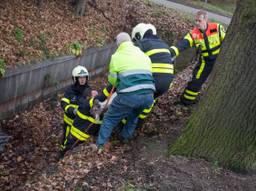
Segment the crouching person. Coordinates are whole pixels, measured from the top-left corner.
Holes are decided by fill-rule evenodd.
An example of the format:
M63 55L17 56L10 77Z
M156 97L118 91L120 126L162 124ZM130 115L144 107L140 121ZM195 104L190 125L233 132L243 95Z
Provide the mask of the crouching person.
M61 153L61 156L65 156L64 155L68 150L72 149L76 146L86 141L92 136L96 137L98 134L101 122L100 119L100 114L93 110L93 98L89 100L86 100L83 104L79 105L79 106L76 112L76 116L72 124L71 124L69 133L66 137L64 144L63 143L64 148Z
M96 91L91 90L90 86L88 84L89 77L89 73L87 69L85 67L78 65L72 70L72 74L73 84L69 86L65 92L64 96L61 100L61 106L64 112L63 138L61 144L61 149L63 152L66 150L67 138L70 133L71 127L76 116L77 110L80 104L81 105L86 105L86 101L88 97L94 96L97 94Z
M116 38L118 48L111 58L109 69L109 74L108 79L109 83L113 85L116 89L117 96L113 100L104 116L97 140L97 145L100 153L101 152L112 133L114 127L116 127L121 120L127 118L127 122L121 131L120 138L124 140L127 140L131 138L136 127L138 121L138 117L141 112L146 108L152 105L154 99L153 96L155 90L154 81L152 76L151 67L151 62L148 56L145 55L138 47L134 46L128 33L121 32L123 33L118 34Z

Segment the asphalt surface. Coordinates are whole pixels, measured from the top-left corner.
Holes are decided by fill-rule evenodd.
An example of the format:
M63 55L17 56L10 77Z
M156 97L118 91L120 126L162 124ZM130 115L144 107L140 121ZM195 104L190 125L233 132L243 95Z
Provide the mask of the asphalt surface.
M149 0L157 4L165 6L169 8L170 8L187 13L194 14L200 9L193 8L188 6L173 2L166 0ZM231 18L224 16L219 15L208 11L206 11L209 19L214 19L214 20L222 23L226 25L229 25L231 21Z

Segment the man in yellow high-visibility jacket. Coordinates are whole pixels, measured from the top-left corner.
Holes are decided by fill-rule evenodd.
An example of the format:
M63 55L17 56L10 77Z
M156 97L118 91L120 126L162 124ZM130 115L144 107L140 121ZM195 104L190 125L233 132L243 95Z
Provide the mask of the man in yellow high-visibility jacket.
M108 80L110 84L116 88L117 96L113 100L107 111L104 116L97 141L97 147L101 150L111 135L113 128L116 127L121 120L127 118L127 122L121 131L120 138L124 140L127 140L131 138L136 127L138 121L138 117L141 112L146 108L152 105L154 99L153 96L155 89L154 81L153 79L150 58L141 51L138 47L134 46L128 33L123 33L118 34L116 39L118 48L111 58L109 69L109 73Z

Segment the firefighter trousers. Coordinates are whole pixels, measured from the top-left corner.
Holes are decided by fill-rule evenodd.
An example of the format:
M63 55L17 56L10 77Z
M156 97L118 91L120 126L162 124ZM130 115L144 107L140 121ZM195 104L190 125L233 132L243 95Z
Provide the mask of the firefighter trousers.
M204 59L200 59L198 63L195 67L192 74L192 78L191 81L188 82L187 86L184 91L180 98L182 103L186 105L190 105L196 103L197 103L197 99L202 86L207 79L212 70L214 63L215 59L214 61L207 61L207 63Z

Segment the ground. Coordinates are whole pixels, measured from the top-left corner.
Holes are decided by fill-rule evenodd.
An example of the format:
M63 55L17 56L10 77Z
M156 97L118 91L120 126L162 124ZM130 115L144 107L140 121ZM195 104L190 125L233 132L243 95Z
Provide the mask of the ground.
M190 190L246 191L256 191L256 175L246 175L232 172L222 168L216 163L210 163L202 159L187 158L168 154L168 149L181 134L190 115L197 107L186 107L176 104L177 100L190 76L192 67L190 66L176 76L173 84L168 93L159 99L151 114L140 129L138 129L134 138L130 143L122 144L113 138L110 143L110 150L100 155L95 152L92 145L95 141L93 139L86 143L80 145L67 154L63 159L59 159L59 142L62 132L62 120L63 114L59 103L62 93L57 94L51 98L35 105L23 112L15 114L12 118L0 121L0 130L11 136L11 140L6 146L4 152L0 153L0 184L1 190L118 190L179 190L183 191ZM43 55L42 49L34 49L28 54L19 54L19 50L29 50L29 39L25 38L25 44L19 44L11 34L18 22L7 14L13 9L9 7L3 8L10 1L4 1L1 5L0 28L1 44L4 48L0 56L5 58L9 68L16 67L16 61L25 62L38 53ZM146 21L150 17L153 24L155 24L163 37L174 36L167 30L183 33L192 25L181 19L177 20L176 15L172 13L165 13L163 8L154 9L151 4L132 6L135 11L127 15L127 31L137 22ZM78 27L79 21L71 16L54 28L48 27L52 30L44 34L50 34L59 28L65 28L66 33L62 33L54 40L47 41L47 48L53 52L57 50L63 50L60 39L65 38L75 31L78 35L77 39L70 36L65 42L69 43L74 40L96 43L102 43L101 38L96 42L95 38L87 39L82 35L84 31L74 27L69 28L69 22L74 22ZM107 80L105 75L93 78L90 82L94 88L99 90L104 86L103 79ZM54 20L47 21L49 12L55 12L44 10L39 18L32 18L31 22L43 21L54 25ZM107 27L108 34L107 39L113 38L116 31L121 26L119 22ZM38 25L38 31L31 31L25 26L18 24L24 31L29 31L36 40L42 29ZM91 12L96 12L98 22L110 24L97 11L92 9ZM20 11L14 12L24 19L26 12L20 7ZM45 1L48 7L54 8L56 1ZM71 15L71 11L64 3L61 7ZM57 18L64 13L57 9L56 14L53 18ZM85 22L94 16L89 14L81 21ZM100 38L106 34L99 31ZM94 20L86 23L94 25ZM116 16L123 10L118 9ZM16 7L19 0L14 0ZM28 6L27 9L33 9L33 6ZM31 1L23 1L24 4ZM3 28L9 24L9 28ZM97 31L99 26L95 25ZM1 24L6 21L5 25Z
M186 158L181 156L173 156L168 154L168 149L179 136L184 128L188 118L196 107L186 107L176 104L177 98L184 88L192 67L190 66L182 72L177 75L169 92L159 99L151 114L140 129L138 129L134 138L130 143L122 144L113 138L110 143L110 150L100 155L95 152L92 146L94 140L76 147L62 159L58 159L58 141L61 136L62 111L57 100L61 95L55 99L51 99L34 106L31 110L18 115L13 119L1 122L0 128L13 137L12 141L8 144L5 152L1 154L1 159L0 166L1 170L0 185L3 190L122 190L178 190L185 191L196 190L254 191L256 188L256 175L245 175L232 172L222 168L216 163L210 163L201 159ZM101 76L91 81L92 85L97 88L98 83L106 76Z

